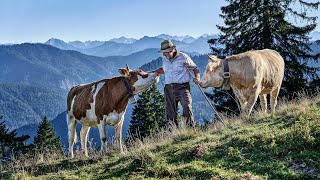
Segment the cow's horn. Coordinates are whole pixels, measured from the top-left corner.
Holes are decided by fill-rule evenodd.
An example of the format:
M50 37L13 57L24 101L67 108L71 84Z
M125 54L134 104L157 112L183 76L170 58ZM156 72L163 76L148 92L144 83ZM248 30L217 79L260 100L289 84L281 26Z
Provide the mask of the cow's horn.
M213 58L209 55L207 55L209 59L209 60L214 61L214 59L211 59Z
M126 69L129 71L130 70L128 64L126 64Z

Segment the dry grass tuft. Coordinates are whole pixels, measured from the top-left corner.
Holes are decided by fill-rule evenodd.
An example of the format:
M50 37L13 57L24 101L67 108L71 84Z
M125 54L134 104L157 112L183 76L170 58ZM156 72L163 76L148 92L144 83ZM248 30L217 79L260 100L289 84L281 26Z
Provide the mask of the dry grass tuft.
M189 151L188 155L191 157L193 157L197 159L199 159L203 157L208 151L208 147L204 144L198 144L200 145L196 145L191 151Z

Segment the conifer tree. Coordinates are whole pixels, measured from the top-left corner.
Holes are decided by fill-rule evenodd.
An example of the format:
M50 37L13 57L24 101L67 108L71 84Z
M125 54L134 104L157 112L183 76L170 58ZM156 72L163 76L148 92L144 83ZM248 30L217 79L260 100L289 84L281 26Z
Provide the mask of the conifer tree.
M34 139L34 144L38 150L61 150L62 148L60 141L60 137L56 137L55 138L56 134L53 130L53 128L50 122L47 117L46 115L43 120L39 126L37 132L37 134Z
M153 132L157 131L159 128L164 127L166 123L165 118L165 111L164 98L162 94L158 91L155 85L153 85L150 89L143 92L139 96L139 100L138 98L137 103L133 110L130 123L131 123L129 129L129 137L134 138L139 138L141 139L149 135Z
M295 92L303 90L313 91L320 86L315 82L320 82L316 72L317 68L309 66L308 62L318 61L320 54L315 54L310 47L311 44L308 35L317 27L316 20L319 17L312 17L307 15L307 11L318 10L319 2L312 3L301 0L288 0L284 1L274 0L226 0L229 4L221 8L222 12L219 16L224 19L224 25L216 25L221 33L217 39L212 39L208 41L213 53L214 54L222 57L229 55L236 54L251 50L265 49L266 48L275 50L281 54L285 61L285 74L280 96L294 97ZM224 105L228 104L231 107L236 107L235 103L230 97L217 92L214 100L219 101L220 98L227 100ZM296 21L303 22L299 27ZM295 10L297 6L302 7L298 10Z
M17 136L17 134L16 130L11 131L6 127L5 122L6 121L2 121L3 116L0 116L0 121L1 119L0 126L0 147L5 146L10 147L8 148L14 149L14 152L17 152L27 150L27 148L30 146L25 145L25 141L26 141L31 137L28 135Z

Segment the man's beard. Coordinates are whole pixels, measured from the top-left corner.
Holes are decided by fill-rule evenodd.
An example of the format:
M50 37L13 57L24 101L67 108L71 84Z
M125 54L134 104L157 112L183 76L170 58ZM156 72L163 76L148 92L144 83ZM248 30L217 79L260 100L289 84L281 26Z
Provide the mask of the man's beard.
M174 57L174 51L172 51L168 54L167 59L172 60Z

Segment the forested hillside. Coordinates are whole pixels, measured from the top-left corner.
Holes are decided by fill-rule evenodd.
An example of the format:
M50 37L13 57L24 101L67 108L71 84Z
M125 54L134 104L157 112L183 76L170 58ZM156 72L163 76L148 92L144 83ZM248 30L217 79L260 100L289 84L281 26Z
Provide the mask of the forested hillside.
M58 113L59 113L65 110L66 103L66 99L65 97L66 91L58 88L56 89L43 87L39 87L20 84L15 84L12 83L8 84L0 84L0 113L5 121L8 128L13 129L29 124L33 124L38 123L42 120L45 114L52 119L56 117Z
M48 45L40 44L31 44L25 43L25 44L6 46L0 46L0 83L5 83L10 82L45 87L61 88L67 90L73 85L75 84L93 81L99 79L112 76L113 72L115 72L115 64L102 58L85 55L75 51L65 51Z
M154 49L150 49L127 56L118 56L103 58L85 55L76 51L66 50L62 50L48 45L40 44L33 44L27 43L16 45L0 45L0 86L1 88L0 101L2 105L0 108L0 115L3 115L7 125L11 129L19 128L24 125L39 123L45 114L51 121L60 113L66 110L66 99L67 93L73 85L87 83L119 75L118 68L125 67L126 62L131 68L135 69L143 64L152 60L152 58L157 58L160 54ZM38 94L38 96L33 95Z

